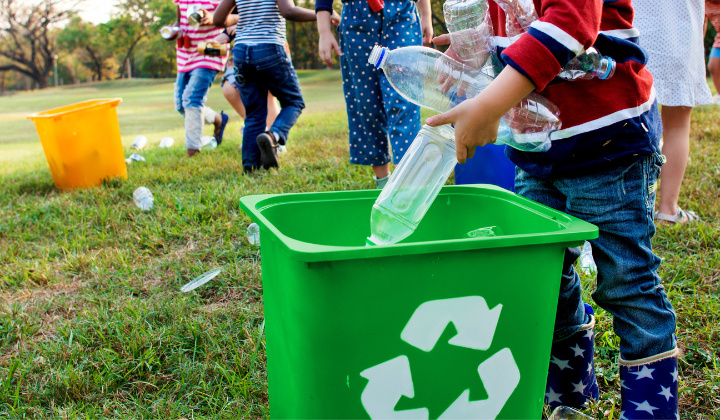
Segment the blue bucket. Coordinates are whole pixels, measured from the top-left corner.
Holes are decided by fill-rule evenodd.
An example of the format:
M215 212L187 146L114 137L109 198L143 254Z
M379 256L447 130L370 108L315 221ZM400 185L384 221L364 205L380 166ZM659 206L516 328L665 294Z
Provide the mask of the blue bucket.
M473 158L466 160L465 164L457 164L455 168L455 184L477 184L479 183L495 185L514 192L515 165L505 156L504 149L504 145L488 144L484 146L476 148Z

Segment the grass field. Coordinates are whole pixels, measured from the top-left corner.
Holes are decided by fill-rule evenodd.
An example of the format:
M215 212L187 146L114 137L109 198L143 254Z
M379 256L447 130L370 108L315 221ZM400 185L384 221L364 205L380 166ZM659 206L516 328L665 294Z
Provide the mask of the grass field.
M238 207L238 198L248 194L365 189L373 186L369 170L348 164L346 116L338 71L301 72L301 83L308 107L294 129L279 171L242 175L239 117L234 115L222 147L190 159L184 158L182 120L172 108L172 81L132 80L46 90L0 98L0 390L0 418L97 419L227 419L268 417L269 412L265 366L264 325L259 249L249 244L245 233L250 220ZM704 107L693 110L692 155L679 205L698 211L705 221L694 226L660 227L655 243L656 252L664 259L660 272L678 316L678 337L683 354L681 360L680 402L683 419L720 418L720 250L720 107ZM110 180L102 187L66 192L56 191L33 125L25 115L82 100L105 97L123 97L118 110L125 152L137 134L146 135L151 142L143 154L148 162L131 164L127 180ZM596 418L619 417L618 338L612 332L612 319L599 308L596 364L601 393L600 401L585 411ZM216 266L225 270L211 282L191 293L180 293L181 285ZM132 191L143 184L155 194L155 209L142 213L132 202ZM217 86L210 91L209 106L229 110ZM172 149L156 148L161 137L169 135L177 141ZM593 287L593 278L585 278L586 296Z

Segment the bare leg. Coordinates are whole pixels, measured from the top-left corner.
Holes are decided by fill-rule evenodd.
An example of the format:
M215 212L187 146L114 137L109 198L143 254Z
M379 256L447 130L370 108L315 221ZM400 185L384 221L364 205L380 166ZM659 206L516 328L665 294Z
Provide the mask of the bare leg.
M372 168L374 172L376 178L379 179L387 177L389 174L389 163L382 166L372 166Z
M710 57L708 65L708 69L711 75L712 80L715 87L716 93L720 94L720 58L716 57Z
M268 91L267 104L268 113L267 114L266 125L268 128L271 127L274 122L280 111L278 104L275 97L269 92Z
M659 212L673 215L678 212L678 199L689 155L689 138L692 107L671 106L662 106L661 110L662 120L664 128L662 152L668 160L663 166L660 175L660 197Z
M223 94L228 102L243 120L245 119L246 115L246 111L241 99L239 91L235 87L232 83L225 82L222 87Z

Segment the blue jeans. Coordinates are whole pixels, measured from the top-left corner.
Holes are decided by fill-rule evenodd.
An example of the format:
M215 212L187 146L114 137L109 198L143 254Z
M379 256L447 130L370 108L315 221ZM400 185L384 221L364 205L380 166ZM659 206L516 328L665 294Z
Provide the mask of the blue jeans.
M199 150L201 142L203 122L211 123L214 120L215 112L204 106L206 102L208 92L218 72L207 68L197 68L187 72L178 73L175 88L175 105L178 112L185 117L186 139L186 147L189 149Z
M591 241L593 256L598 269L597 287L592 296L598 305L613 315L615 332L620 338L620 352L624 360L635 360L656 355L675 348L675 314L657 274L660 260L652 251L651 240L655 233L653 218L656 188L663 157L657 153L640 159L630 166L618 168L598 174L558 179L542 179L517 168L515 188L518 194L594 224L599 227L599 238ZM571 336L587 321L581 297L580 280L572 265L580 254L580 248L568 248L565 255L555 327L554 342Z
M271 44L260 44L256 45L236 44L233 50L236 84L246 111L245 127L243 131L242 154L243 167L247 170L253 170L260 167L260 150L256 142L257 136L266 130L267 106L268 90L280 101L281 109L270 130L279 136L279 144L285 144L288 139L289 131L296 122L305 106L296 73L289 56L281 45Z

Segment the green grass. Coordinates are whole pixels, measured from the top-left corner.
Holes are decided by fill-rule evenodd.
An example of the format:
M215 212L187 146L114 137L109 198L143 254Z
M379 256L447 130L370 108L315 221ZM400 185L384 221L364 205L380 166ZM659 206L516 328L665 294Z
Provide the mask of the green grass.
M184 158L182 121L172 108L172 81L133 80L47 90L0 98L0 331L0 418L96 419L157 418L229 419L267 417L269 411L265 368L264 327L259 250L247 242L245 231L250 219L238 209L238 198L248 194L360 189L372 187L370 170L348 164L346 118L338 71L301 72L301 82L308 107L292 131L288 154L282 157L280 170L248 176L242 174L239 118L234 116L223 146L192 159ZM678 316L678 336L682 348L680 398L683 419L716 418L720 405L720 326L720 228L719 218L720 176L720 107L702 107L693 112L692 153L680 205L698 211L706 222L692 226L660 227L655 243L656 252L664 259L660 272ZM26 114L101 96L124 98L118 109L125 151L137 134L150 138L145 163L132 163L127 180L110 180L102 187L66 192L56 191L31 121L24 120ZM597 418L618 418L618 338L613 334L610 316L598 310L597 368L602 398L585 412ZM132 191L143 184L155 193L155 209L141 213L132 202ZM225 270L211 282L191 293L180 293L181 285L216 266ZM210 92L209 103L214 109L229 109L216 85ZM174 137L177 145L168 150L154 147L165 134ZM594 280L585 278L587 299Z

